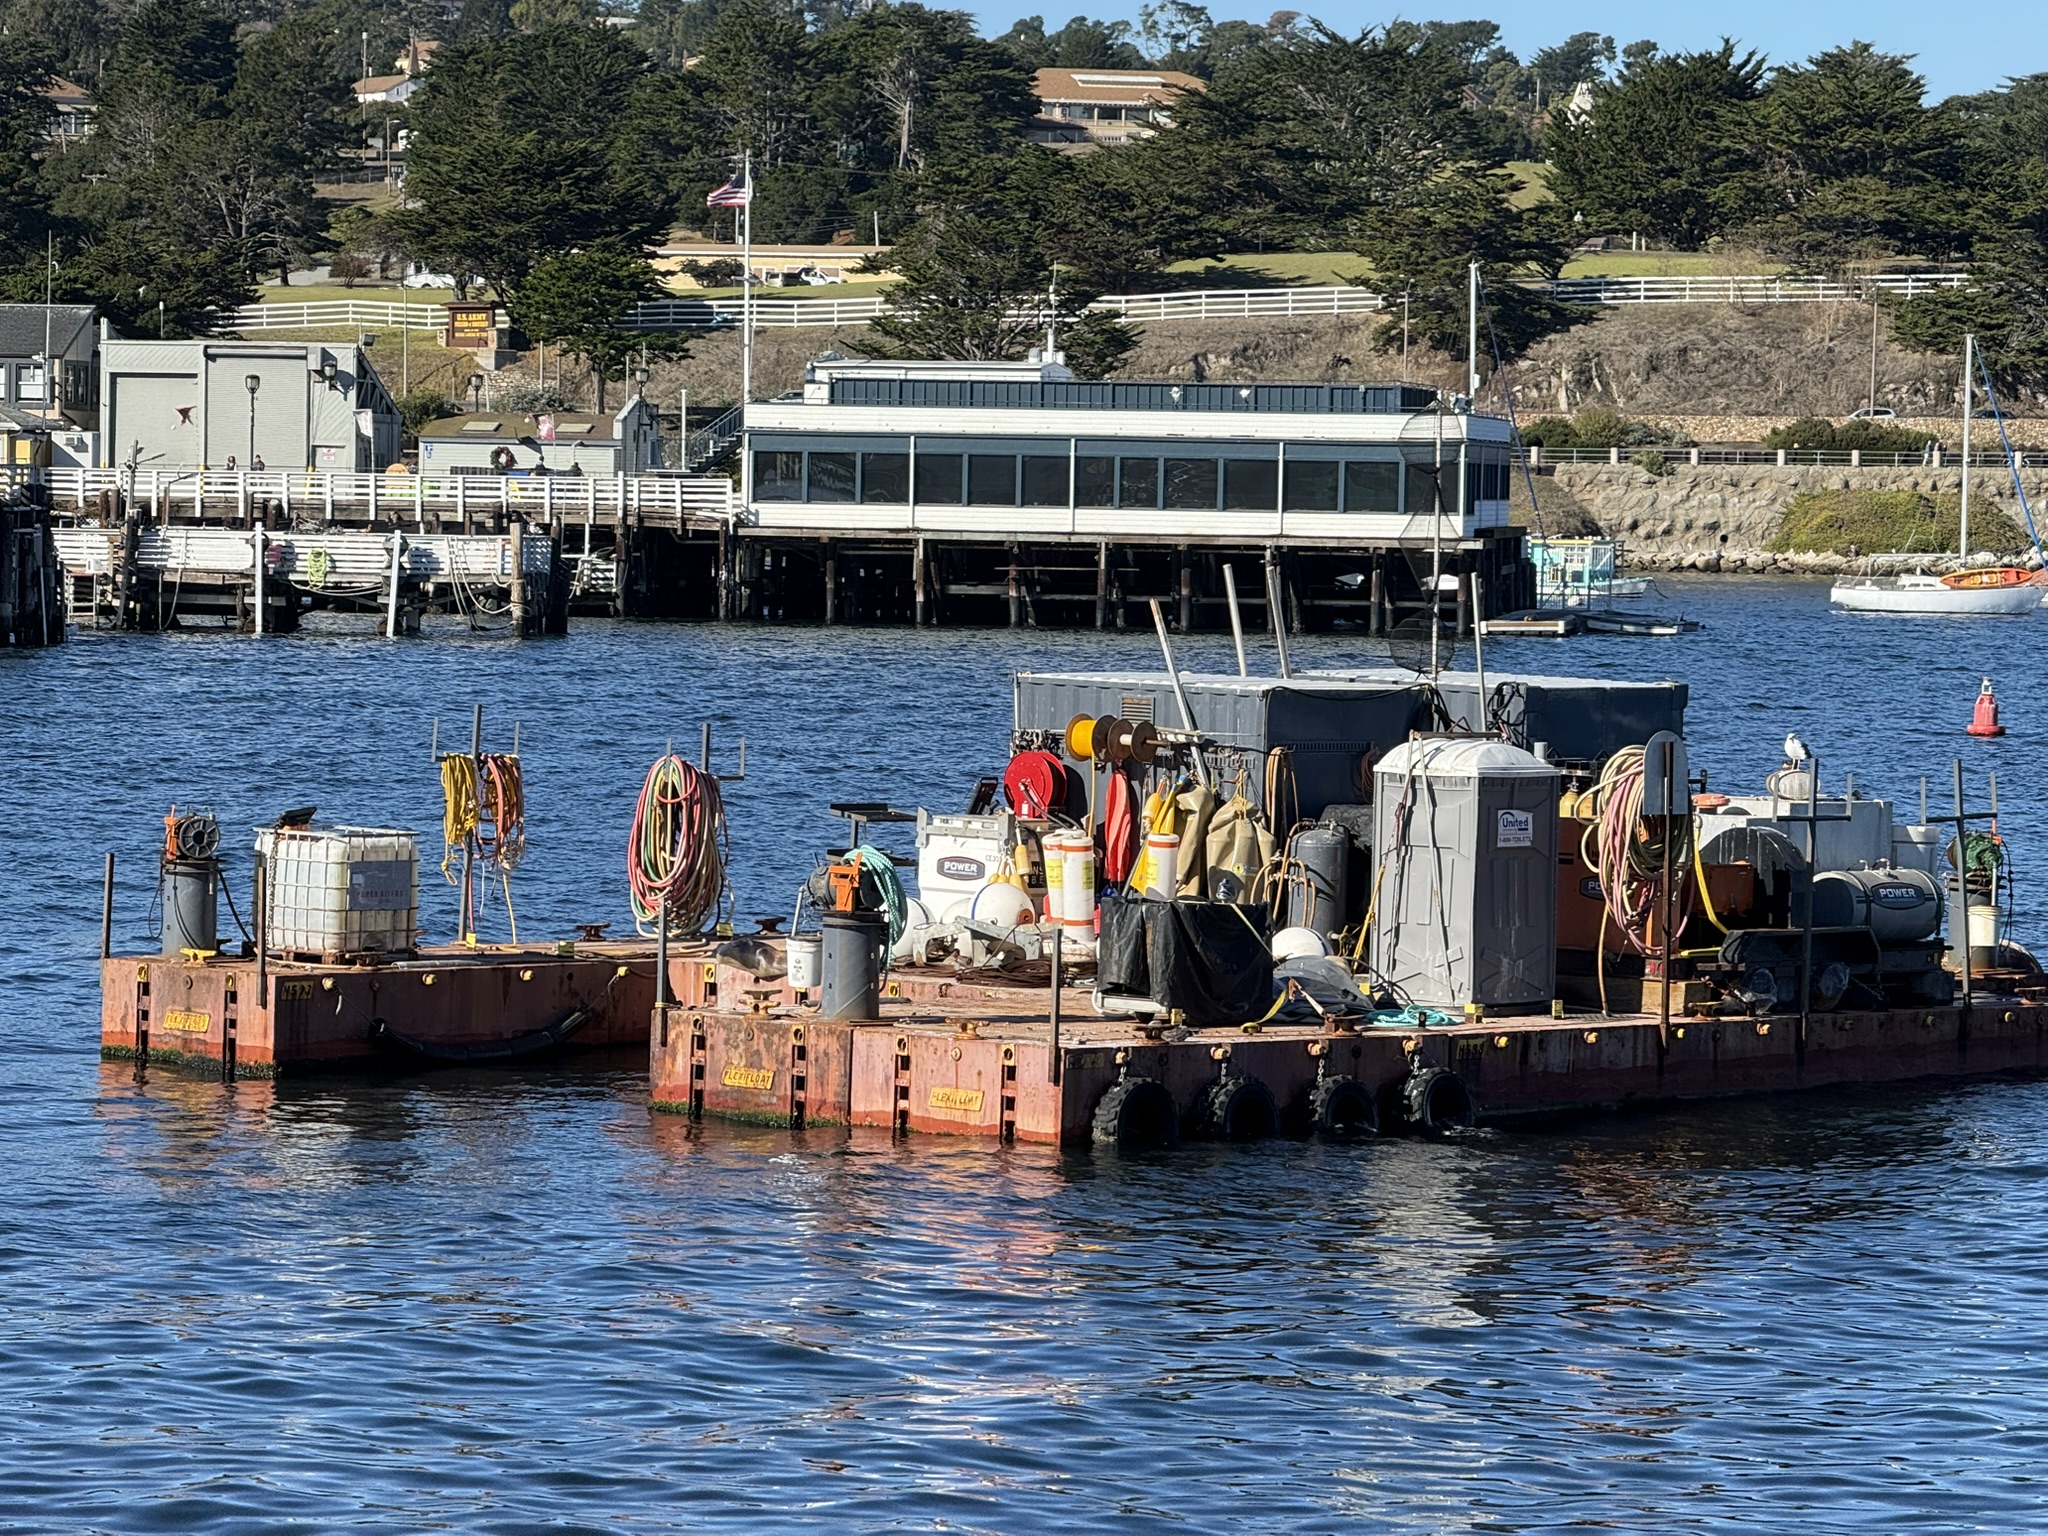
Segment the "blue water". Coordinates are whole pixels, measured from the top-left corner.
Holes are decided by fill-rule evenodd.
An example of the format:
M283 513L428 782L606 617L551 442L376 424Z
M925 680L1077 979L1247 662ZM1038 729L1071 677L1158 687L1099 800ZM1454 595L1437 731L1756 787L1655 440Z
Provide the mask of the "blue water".
M119 940L145 944L148 861L167 802L210 805L236 830L308 801L338 820L435 828L434 722L464 737L477 699L493 746L520 724L533 850L514 890L529 937L624 917L623 832L647 760L712 721L723 766L744 732L749 776L730 793L739 913L782 912L843 797L950 806L1002 755L1013 666L1152 664L1147 636L754 630L586 624L560 642L84 635L52 654L0 654L0 759L10 766L0 933L0 1530L199 1531L1658 1531L2045 1530L2048 1085L2005 1082L1726 1105L1554 1131L1338 1150L1283 1142L1122 1160L842 1133L785 1134L648 1116L638 1064L233 1086L97 1061L98 862L120 852ZM1976 796L1993 767L2023 882L2048 849L2035 751L2048 727L2048 620L1966 624L1831 616L1816 583L1667 580L1673 602L1709 625L1685 639L1500 642L1488 667L1689 679L1692 757L1725 789L1755 786L1790 728L1869 792L1907 795L1962 755ZM1980 672L1999 680L2011 737L1986 744L1961 735ZM1303 639L1301 665L1369 661L1357 641ZM1184 641L1186 662L1224 666L1227 640ZM2042 898L2022 888L2019 936L2041 938ZM453 932L453 892L433 889L430 933Z

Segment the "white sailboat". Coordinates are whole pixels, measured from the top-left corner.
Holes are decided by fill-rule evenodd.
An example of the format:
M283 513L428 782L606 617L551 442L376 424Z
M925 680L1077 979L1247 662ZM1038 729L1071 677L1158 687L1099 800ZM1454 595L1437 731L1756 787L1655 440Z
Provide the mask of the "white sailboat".
M1923 574L1845 579L1831 586L1830 601L1848 611L1963 616L2024 616L2042 605L2044 590L2036 573L2014 565L1999 564L1968 568L1942 576ZM1972 413L1974 401L1976 360L1973 335L1965 337L1959 554L1968 561Z

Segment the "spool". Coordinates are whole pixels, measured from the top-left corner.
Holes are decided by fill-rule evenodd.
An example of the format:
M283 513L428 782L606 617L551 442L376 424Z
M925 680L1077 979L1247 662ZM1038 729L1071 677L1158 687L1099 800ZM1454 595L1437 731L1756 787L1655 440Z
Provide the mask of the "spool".
M1153 899L1172 900L1176 891L1179 834L1168 832L1150 832L1145 839L1144 884L1142 894Z

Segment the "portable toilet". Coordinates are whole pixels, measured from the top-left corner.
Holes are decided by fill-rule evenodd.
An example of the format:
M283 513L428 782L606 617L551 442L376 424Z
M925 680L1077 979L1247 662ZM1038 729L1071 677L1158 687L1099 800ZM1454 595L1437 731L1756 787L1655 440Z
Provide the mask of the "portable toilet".
M1417 1004L1455 1010L1474 1003L1499 1012L1545 1008L1555 995L1558 771L1539 757L1492 737L1420 737L1398 745L1379 760L1375 776L1375 849L1385 871L1379 875L1369 953L1375 973Z

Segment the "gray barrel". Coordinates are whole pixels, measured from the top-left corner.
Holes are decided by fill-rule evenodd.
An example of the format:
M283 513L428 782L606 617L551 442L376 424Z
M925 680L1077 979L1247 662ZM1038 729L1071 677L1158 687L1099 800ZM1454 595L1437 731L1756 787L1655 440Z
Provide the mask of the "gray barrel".
M1936 932L1943 906L1942 889L1934 877L1919 869L1881 868L1822 872L1813 880L1813 910L1816 927L1868 927L1880 944L1925 941Z
M821 1016L833 1019L871 1020L880 1017L880 981L888 937L887 918L881 913L828 911L822 915L822 942Z
M165 861L162 876L162 954L167 958L176 957L183 949L194 949L211 953L218 948L217 925L219 864L210 859Z
M1345 925L1347 868L1352 852L1351 836L1338 827L1316 826L1300 830L1291 841L1286 879L1288 925L1308 927L1328 937Z

